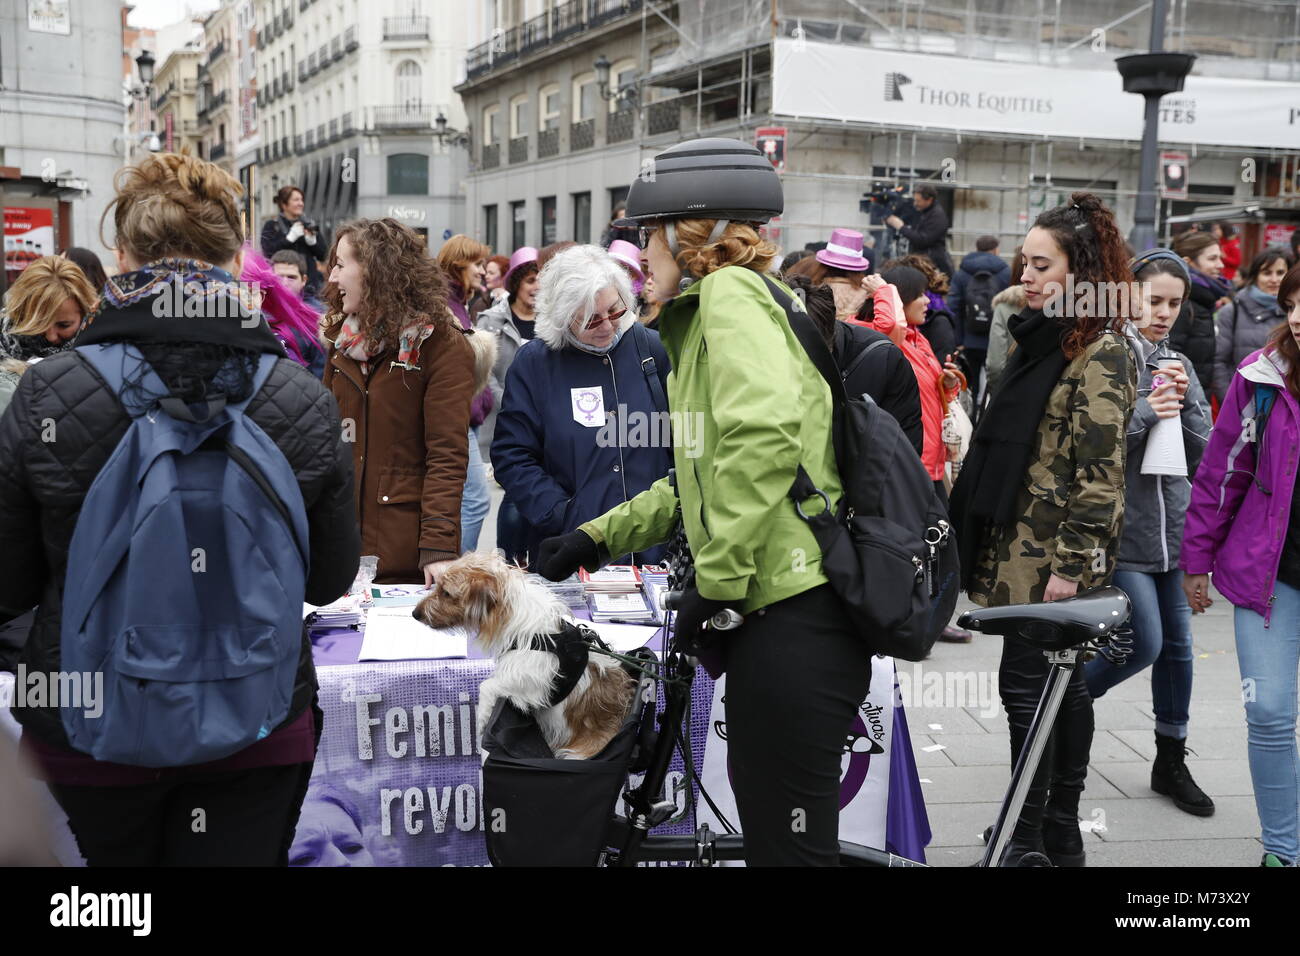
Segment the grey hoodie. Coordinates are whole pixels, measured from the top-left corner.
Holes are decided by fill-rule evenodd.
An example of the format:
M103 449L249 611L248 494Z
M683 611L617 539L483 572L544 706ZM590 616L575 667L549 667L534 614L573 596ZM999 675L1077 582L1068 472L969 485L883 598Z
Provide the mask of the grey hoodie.
M1026 308L1027 300L1023 286L1018 284L1010 286L997 294L992 301L994 311L989 333L989 340L985 366L987 383L986 392L991 395L998 384L1005 369L1010 347L1012 341L1008 328L1008 321L1011 316L1018 314Z
M1184 522L1191 494L1191 481L1207 444L1212 427L1208 403L1197 377L1192 373L1180 416L1189 477L1143 475L1141 469L1148 435L1159 419L1149 403L1153 375L1162 360L1177 358L1190 370L1190 359L1170 348L1166 339L1154 345L1145 340L1130 323L1125 331L1139 370L1137 399L1127 430L1124 519L1116 569L1150 574L1167 572L1178 567Z
M1231 303L1222 307L1214 316L1217 329L1212 388L1221 403L1237 369L1246 356L1265 346L1268 338L1277 325L1286 321L1285 312L1278 306L1271 307L1256 301L1248 286L1236 292Z
M497 345L497 353L488 385L494 400L492 409L479 427L479 442L485 461L490 460L488 454L495 428L497 414L502 405L507 372L524 340L513 322L507 296L502 296L478 315L474 323L477 330L494 335Z

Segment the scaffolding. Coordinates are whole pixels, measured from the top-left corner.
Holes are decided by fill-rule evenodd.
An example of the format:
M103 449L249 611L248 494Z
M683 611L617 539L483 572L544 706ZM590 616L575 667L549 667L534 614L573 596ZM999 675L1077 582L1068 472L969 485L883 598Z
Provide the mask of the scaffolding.
M677 137L723 134L751 140L757 127L777 124L771 112L772 44L777 36L897 51L1022 63L1033 69L1068 68L1113 71L1115 57L1148 49L1151 3L1140 0L680 0L645 0L642 10L643 36L667 23L676 46L669 52L642 59L650 64L641 143L651 153ZM977 193L983 208L995 211L998 228L953 229L954 248L969 248L978 235L997 231L1007 240L1023 235L1025 222L1079 189L1090 189L1114 205L1132 198L1135 192L1119 185L1136 172L1136 144L1083 138L1063 143L1042 136L863 123L779 119L788 130L786 183L815 182L840 191L869 185L863 174L801 168L800 153L830 138L853 138L881 178L909 186L929 178L951 192L958 210ZM1171 0L1165 49L1197 54L1196 74L1285 81L1300 81L1300 0ZM1191 145L1193 180L1196 164L1249 154L1262 166L1256 191L1274 206L1300 206L1300 154L1290 150ZM918 169L918 137L933 154L936 141L952 156L1001 154L1002 181L960 175L939 182L938 170ZM1243 198L1222 185L1194 188L1185 201L1161 201L1160 221L1200 203L1223 203ZM1096 151L1099 160L1086 176L1062 179L1059 151ZM784 229L827 231L834 223L785 220ZM957 170L969 170L974 164L958 159Z

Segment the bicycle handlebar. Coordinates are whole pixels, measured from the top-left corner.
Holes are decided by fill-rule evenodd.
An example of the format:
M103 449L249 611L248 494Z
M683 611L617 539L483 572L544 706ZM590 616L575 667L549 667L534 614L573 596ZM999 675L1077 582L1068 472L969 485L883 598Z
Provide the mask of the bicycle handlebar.
M714 630L729 630L737 628L743 623L744 619L739 613L729 608L725 608L708 619L707 626ZM660 594L659 603L662 610L677 610L684 595L684 591L665 591Z

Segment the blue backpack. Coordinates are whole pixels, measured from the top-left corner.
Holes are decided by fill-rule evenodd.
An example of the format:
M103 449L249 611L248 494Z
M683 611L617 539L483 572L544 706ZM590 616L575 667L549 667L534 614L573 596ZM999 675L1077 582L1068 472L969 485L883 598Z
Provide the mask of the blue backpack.
M85 496L70 545L62 608L61 666L64 671L103 673L102 710L96 717L83 708L61 707L62 722L72 747L100 760L149 767L184 766L224 758L263 738L288 716L302 644L302 609L309 556L305 507L294 472L278 446L244 413L248 402L262 387L279 357L260 355L250 397L241 402L207 401L204 417L169 392L136 348L122 343L76 348L117 396L133 421ZM142 372L140 397L122 384Z

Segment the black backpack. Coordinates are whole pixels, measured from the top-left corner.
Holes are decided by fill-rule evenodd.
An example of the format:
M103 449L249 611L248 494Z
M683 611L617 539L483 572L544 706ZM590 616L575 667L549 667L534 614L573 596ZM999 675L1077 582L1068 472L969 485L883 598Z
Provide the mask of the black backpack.
M987 335L991 327L993 312L992 300L1001 290L994 272L987 270L980 270L974 274L967 285L963 301L963 323L966 331L978 335Z
M959 590L958 554L945 509L928 474L898 422L867 395L848 397L831 353L810 318L779 287L764 277L773 298L785 311L795 335L831 389L834 407L833 442L844 493L836 513L823 506L810 515L804 508L817 498L827 499L800 465L789 493L801 518L809 524L822 552L822 568L872 652L912 661L922 661L953 614Z

